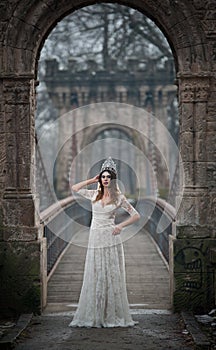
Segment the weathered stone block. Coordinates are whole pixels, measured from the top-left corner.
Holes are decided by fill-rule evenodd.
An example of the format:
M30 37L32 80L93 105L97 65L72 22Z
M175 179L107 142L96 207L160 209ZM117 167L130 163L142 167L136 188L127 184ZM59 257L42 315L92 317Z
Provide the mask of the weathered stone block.
M207 121L214 122L216 119L216 102L214 101L212 102L208 102L208 112L206 116L207 120Z
M36 227L16 226L17 227L11 226L2 226L1 230L0 231L0 240L7 241L36 241L38 237L38 228Z
M195 106L194 124L194 126L193 128L195 132L204 132L206 129L206 118L203 117L206 116L207 112L207 106L205 102L201 103L197 102Z
M0 139L0 160L2 165L0 169L0 173L5 172L5 168L4 163L5 165L6 156L5 143L4 136L1 136Z
M30 51L30 47L28 47L24 50L20 49L15 49L15 54L17 59L15 62L15 71L22 74L23 71L28 73L27 74L33 79L34 79L34 70L35 66L33 65L32 64L32 59L33 53L31 49Z
M27 79L21 79L19 80L4 80L4 84L3 89L5 101L8 104L16 105L21 104L28 104L30 103L31 93L31 80Z
M190 81L186 81L181 83L180 94L180 102L183 103L187 103L191 102L192 103L195 99L195 92L193 86L193 85Z
M4 264L7 271L13 271L15 268L16 275L23 276L35 276L37 277L40 273L40 244L38 241L32 242L28 242L13 241L9 242L1 243L4 251Z
M1 285L0 298L0 307L3 313L11 313L15 314L29 312L39 313L40 311L41 300L40 269L40 242L36 241L37 242L3 242L0 243L0 263L1 267L0 278Z
M0 24L0 43L2 43L4 39L5 32L7 27L7 22L5 21L1 21Z
M185 190L184 197L181 202L181 204L177 214L177 220L179 224L188 225L188 224L195 225L206 225L210 226L215 221L215 217L209 215L213 215L213 212L210 211L210 207L212 208L214 203L214 199L210 197L207 187L205 188L199 188L193 187L189 190Z
M6 0L1 0L0 6L1 20L4 21L8 20L10 19L13 8L13 2Z
M189 46L185 47L182 46L182 47L177 48L177 54L179 58L179 71L182 72L191 72L190 53L190 51ZM180 102L183 101L183 97L180 93ZM192 102L190 98L189 97L189 101L191 101ZM188 103L188 98L187 97L187 101Z
M210 94L209 99L209 100L214 101L216 100L216 91L210 91L209 96Z
M52 19L52 15L53 15L52 11L50 11L50 6L46 5L47 4L43 2L38 6L36 6L34 10L28 18L28 23L31 23L32 26L36 26L37 28L37 23L41 16L46 12L48 16L47 21ZM26 21L26 12L21 13L20 14L18 10L15 10L14 15L14 17L19 16L17 17L23 21ZM51 1L50 3L52 3ZM47 11L48 9L48 13Z
M207 121L206 124L206 130L207 132L212 131L216 131L216 120L214 121Z
M31 166L28 162L27 164L19 164L17 165L18 179L18 187L23 190L24 189L29 189L30 191L31 185L31 172L30 170Z
M216 162L216 135L214 131L211 131L206 133L206 157L209 162Z
M34 32L38 32L39 30L38 28L34 27L33 26L32 24L13 16L11 20L11 24L10 25L18 29L16 30L19 31L19 35L16 36L16 46L14 46L14 36L13 36L11 31L10 30L10 35L8 35L8 46L20 48L24 49L33 50L35 44L34 40L31 36L32 30L34 28Z
M197 161L206 161L206 149L208 140L207 142L206 139L206 133L204 132L195 132L194 149L195 151L194 156L194 160Z
M5 48L2 47L2 45L0 45L0 78L4 73L4 66L3 68L4 60L4 54ZM3 82L1 79L0 82L0 88L1 86L2 84L3 86ZM2 37L1 35L0 33L0 37ZM3 96L2 94L1 92L1 96Z
M193 103L182 103L180 109L180 134L183 132L192 132L194 127L193 122L193 110L194 108Z
M2 139L4 132L5 134L5 125L4 116L3 112L0 112L0 134ZM1 107L1 101L0 103L0 109Z
M207 183L209 187L215 187L216 179L216 164L212 162L213 163L208 162L210 163L207 163L207 172L206 183Z
M208 101L209 93L209 77L203 77L199 76L193 77L194 76L189 76L187 77L182 77L180 81L180 102L187 102L185 103L192 102L206 102ZM201 71L201 59L199 64L199 62L192 64L191 65L191 71L195 73L197 73Z
M19 195L15 194L14 198L6 199L3 200L3 204L4 224L6 226L13 226L13 225L34 227L35 225L35 211L34 202L32 198L23 198L19 199Z
M197 218L196 211L196 199L193 195L193 197L185 197L182 199L180 207L177 213L177 221L180 225L183 224L188 225L197 223L196 216Z
M207 37L211 37L210 38L215 34L215 21L214 12L213 8L210 7L215 5L213 4L215 3L211 2L206 5L206 10L204 19L201 22L204 30L205 30Z
M173 297L173 308L176 313L180 311L185 310L189 311L190 310L196 313L206 313L210 311L214 306L215 299L214 294L214 285L213 281L214 277L213 269L211 272L202 274L202 277L205 283L200 284L201 275L196 273L192 274L187 274L177 273L174 275L175 283L175 289ZM208 283L211 287L206 287Z
M15 105L11 104L7 104L5 107L5 118L6 132L10 132L15 133L13 132L18 132L25 133L23 132L29 133L30 131L30 121L29 123L30 117L29 119L30 108L29 104L25 104L21 105L19 104Z
M14 133L17 129L17 123L15 109L16 111L16 105L7 105L6 103L5 108L5 129L7 133Z
M212 308L215 302L214 297L214 269L209 258L209 252L211 247L216 247L216 239L177 239L173 241L174 246L173 247L174 261L173 265L174 273L174 283L175 289L173 298L175 311L184 310L192 310L195 312L206 312Z
M17 186L17 164L14 162L5 162L5 169L6 173L5 180L5 187L8 188L15 189Z
M216 248L210 248L210 260L215 266L216 264Z
M4 191L5 181L4 168L4 164L2 164L3 169L4 170L0 171L0 193L2 194Z
M6 133L6 157L8 161L9 162L16 163L16 159L17 145L17 141L16 134L12 133Z
M208 216L207 220L209 221L209 225L210 225L214 228L214 232L216 232L216 193L215 189L209 192L209 199L207 208L206 213Z
M185 132L181 134L180 143L180 151L182 159L185 162L190 162L194 160L193 157L194 150L194 146L193 133L191 132Z
M206 162L200 162L196 161L198 162L194 162L194 168L195 174L194 181L194 185L200 187L206 187L208 186L206 182L207 175L206 164L207 166Z
M211 80L211 91L212 91L216 92L216 79L215 75L212 75ZM215 44L215 48L216 50L216 46ZM215 61L216 63L216 59L215 57Z
M188 239L195 238L211 238L212 236L212 227L197 225L177 225L176 228L176 238L180 239L185 238L190 238Z
M211 61L212 67L212 69L215 73L216 69L216 47L215 40L212 45L208 45L210 46L210 52L212 59L212 63Z
M195 174L194 166L195 166L194 162L190 161L192 162L185 162L183 163L184 171L184 183L186 186L190 186L194 185L194 175L195 177L194 172Z
M16 108L16 111L18 128L19 131L25 133L30 133L30 105L26 104L22 105L18 105Z
M196 103L201 102L207 102L209 97L209 89L210 85L209 81L209 77L201 78L195 79L194 83L195 93L195 97ZM200 47L201 51L204 49ZM205 67L201 67L205 69L207 68ZM201 58L200 62L202 62L203 63Z
M4 116L5 106L3 96L3 82L1 78L0 81L0 94L2 97L0 100L0 122L1 122L0 126L4 127L1 130L0 128L0 133L4 131L5 131L4 122ZM0 65L1 63L1 47L0 49ZM0 68L1 70L1 65Z
M175 31L175 39L173 40L177 40L180 46L186 48L190 46L189 39L183 32L181 28L181 23L178 22L177 18L173 18L173 20L175 24L171 29L170 27L170 32L174 34Z
M17 162L20 164L30 164L31 162L31 153L34 150L29 147L30 143L30 134L28 133L18 133L17 136L18 141L17 156Z
M208 211L209 206L209 202L210 200L209 195L208 195L205 193L201 194L200 192L199 198L198 196L196 200L197 214L197 221L200 225L204 225L209 223L209 209Z

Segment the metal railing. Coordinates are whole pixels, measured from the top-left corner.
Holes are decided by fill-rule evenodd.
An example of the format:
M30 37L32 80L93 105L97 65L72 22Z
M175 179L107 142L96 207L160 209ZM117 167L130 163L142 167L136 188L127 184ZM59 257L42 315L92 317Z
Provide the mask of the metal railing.
M55 199L53 191L51 188L47 175L44 164L39 145L38 144L37 136L35 136L36 148L36 185L37 191L39 195L40 201L40 211L43 211L54 203L55 203Z
M73 236L80 228L80 224L87 226L89 226L91 218L90 204L87 200L83 206L82 204L83 199L78 200L80 202L75 201L74 197L70 196L49 207L40 214L41 222L44 227L44 236L47 240L47 275L49 275L53 268L58 258L71 240ZM152 197L145 197L147 198L140 199L136 207L142 217L146 222L144 227L151 235L160 249L167 262L169 262L169 237L172 233L172 223L175 218L175 209L165 201L161 199L156 199ZM157 234L157 229L159 228L159 222L162 226L162 232Z
M172 233L172 223L175 218L175 209L165 201L161 199L157 199L149 197L150 198L145 198L138 201L137 209L143 218L149 218L145 224L144 228L148 231L155 241L160 249L165 259L169 264L169 237ZM162 229L162 233L158 233L158 229Z
M70 242L73 236L80 228L80 224L87 226L89 226L90 221L91 217L90 211L86 209L86 203L85 207L76 202L72 196L58 202L58 203L52 205L40 214L41 220L41 224L43 224L44 230L44 236L47 240L47 275L49 275L53 268L58 258Z

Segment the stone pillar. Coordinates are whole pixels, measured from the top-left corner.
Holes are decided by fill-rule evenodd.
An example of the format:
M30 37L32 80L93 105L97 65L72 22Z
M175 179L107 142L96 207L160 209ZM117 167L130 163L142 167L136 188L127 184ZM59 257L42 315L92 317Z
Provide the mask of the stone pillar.
M209 119L209 92L212 90L211 85L211 79L209 75L191 75L185 76L183 75L179 77L180 116L180 151L183 162L185 174L184 184L185 188L181 204L180 209L177 215L176 230L176 236L173 242L173 260L170 265L173 266L173 304L176 311L185 309L197 312L205 312L211 309L214 305L214 282L213 267L210 261L210 249L216 246L215 231L215 190L213 183L216 155L215 151L216 135L212 130L212 123ZM216 107L216 103L214 103L214 111Z
M2 122L1 137L3 145L4 159L1 157L3 165L4 182L2 182L1 195L0 201L1 209L0 245L1 255L0 263L1 267L1 283L0 308L3 313L11 313L15 314L29 312L40 312L42 305L42 279L45 283L46 275L46 267L43 263L44 259L45 243L42 232L39 228L39 221L37 215L37 209L35 197L34 171L35 155L34 122L35 98L35 82L32 76L14 76L9 78L5 77L1 81L2 93L1 124Z

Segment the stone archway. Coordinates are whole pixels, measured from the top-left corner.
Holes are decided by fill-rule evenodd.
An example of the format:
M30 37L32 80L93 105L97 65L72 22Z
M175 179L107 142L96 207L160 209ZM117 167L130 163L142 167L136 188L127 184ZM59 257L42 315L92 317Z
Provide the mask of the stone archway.
M0 43L1 47L0 66L0 90L2 98L0 103L1 123L1 157L2 169L0 177L1 233L2 256L1 260L2 282L1 308L9 308L15 312L40 311L42 306L43 286L43 251L45 247L37 213L37 204L35 199L34 152L34 132L35 88L37 84L37 63L44 41L57 22L66 15L81 7L92 4L96 1L80 0L73 1L65 0L60 2L55 0L32 1L23 0L14 2L1 1L0 21L1 29ZM216 64L215 43L216 33L213 0L209 0L204 3L197 0L180 2L168 0L162 2L158 0L119 0L118 3L136 8L154 20L169 41L175 60L179 93L180 129L180 148L185 168L185 191L176 226L176 237L171 244L174 254L172 261L174 281L173 290L174 306L176 310L186 307L197 310L201 304L204 310L214 304L213 271L213 263L209 257L211 248L216 246L215 233L215 188L216 154L215 149L216 141L214 112L216 108L215 81Z

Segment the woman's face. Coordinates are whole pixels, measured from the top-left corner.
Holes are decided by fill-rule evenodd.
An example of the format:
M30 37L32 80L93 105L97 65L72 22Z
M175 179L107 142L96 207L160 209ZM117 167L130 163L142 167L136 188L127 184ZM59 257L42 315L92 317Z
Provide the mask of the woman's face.
M108 171L104 171L101 176L101 181L103 186L105 187L109 187L111 182L111 175Z

